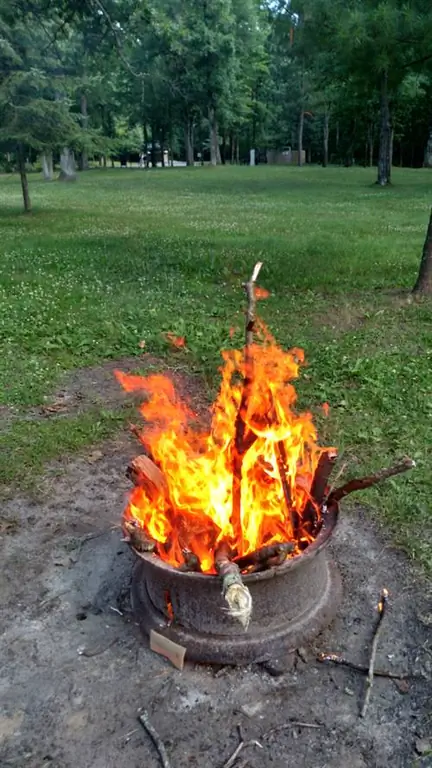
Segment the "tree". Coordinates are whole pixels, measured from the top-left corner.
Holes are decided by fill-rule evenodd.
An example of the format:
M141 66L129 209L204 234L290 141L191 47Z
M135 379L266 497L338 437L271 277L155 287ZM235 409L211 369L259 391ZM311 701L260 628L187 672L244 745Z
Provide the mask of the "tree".
M429 221L420 264L418 276L413 291L415 294L432 295L432 209L431 209Z
M0 145L7 151L15 153L21 181L25 212L31 212L31 207L26 168L26 156L29 151L48 152L66 142L79 141L79 126L71 113L61 79L52 75L52 61L46 54L36 6L17 1L0 5L0 27L1 31L0 64Z

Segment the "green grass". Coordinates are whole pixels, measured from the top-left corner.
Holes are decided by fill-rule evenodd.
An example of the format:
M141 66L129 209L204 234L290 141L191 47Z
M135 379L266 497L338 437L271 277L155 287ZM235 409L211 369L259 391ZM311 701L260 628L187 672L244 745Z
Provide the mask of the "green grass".
M219 348L242 342L242 282L257 259L264 260L261 282L273 295L259 307L281 344L303 346L309 363L298 386L301 404L317 411L323 440L338 445L356 473L379 467L405 452L417 459L417 470L363 495L393 528L396 538L411 552L432 568L430 509L431 381L431 308L429 302L410 302L408 292L415 280L431 202L430 171L394 171L394 187L385 190L373 186L374 171L361 169L236 168L144 171L135 170L93 171L80 177L77 185L47 184L32 177L33 216L21 216L20 188L15 177L0 178L0 351L3 363L0 373L0 402L22 408L40 402L64 370L127 354L139 354L139 341L146 341L146 350L158 355L170 353L163 336L164 330L187 336L188 348L182 358L189 367L203 371L211 383L216 385ZM7 431L3 437L4 470L10 475L28 438L28 426ZM35 422L31 428L39 451L26 451L28 466L53 457L53 440L44 438L44 427ZM62 419L53 431L61 446L67 445L68 419ZM95 438L92 426L100 417L94 413L77 443ZM322 401L330 402L330 416L325 422L319 415ZM230 326L239 328L231 341Z

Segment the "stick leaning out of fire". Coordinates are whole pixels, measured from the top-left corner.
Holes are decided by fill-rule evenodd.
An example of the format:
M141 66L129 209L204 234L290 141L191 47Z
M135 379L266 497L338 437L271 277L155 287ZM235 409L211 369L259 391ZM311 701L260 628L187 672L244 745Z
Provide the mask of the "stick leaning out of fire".
M246 317L246 325L244 355L244 362L245 372L241 400L236 419L233 446L233 472L232 495L232 522L235 538L241 541L241 491L243 458L245 454L258 437L247 428L245 419L248 408L253 380L253 354L252 350L255 320L255 309L256 303L255 284L263 263L257 262L253 270L250 280L243 286L246 292L248 303Z
M415 461L406 456L403 460L388 468L385 468L371 475L351 480L342 486L332 491L328 498L328 504L333 501L338 502L347 495L358 490L364 490L391 477L409 470L415 467Z
M218 544L214 554L214 561L216 570L221 580L222 586L222 593L228 605L228 612L230 616L238 620L247 631L252 612L252 598L248 589L243 583L239 567L232 561L231 556L230 548L227 542L223 541Z

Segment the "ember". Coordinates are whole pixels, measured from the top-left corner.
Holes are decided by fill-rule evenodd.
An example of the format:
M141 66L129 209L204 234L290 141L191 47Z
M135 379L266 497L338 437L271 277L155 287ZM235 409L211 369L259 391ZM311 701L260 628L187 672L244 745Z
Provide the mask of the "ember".
M185 567L185 552L194 555L203 573L215 573L215 551L222 541L226 543L234 558L247 563L247 556L274 545L283 544L285 548L272 550L274 556L293 557L305 549L314 539L319 530L328 472L317 481L314 476L318 466L332 467L336 454L334 450L317 445L317 433L310 413L296 413L296 392L291 382L298 377L304 354L297 347L287 352L278 346L263 322L254 319L255 277L246 285L249 299L248 340L244 349L224 351L220 392L212 408L211 430L203 431L196 423L195 415L179 397L171 380L162 374L142 377L115 372L118 379L126 391L144 390L149 398L139 408L147 424L141 439L164 480L158 485L145 471L140 482L138 461L128 472L136 484L124 514L124 528L130 538L130 523L142 530L145 541L155 542L158 556L175 567ZM318 484L320 493L313 498L310 491ZM256 342L250 337L255 325ZM258 295L267 295L260 288Z

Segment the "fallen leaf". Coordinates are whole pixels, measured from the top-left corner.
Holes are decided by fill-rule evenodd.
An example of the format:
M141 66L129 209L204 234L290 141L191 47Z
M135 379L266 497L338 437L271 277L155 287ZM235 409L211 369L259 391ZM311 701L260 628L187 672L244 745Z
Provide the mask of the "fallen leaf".
M230 339L231 338L233 338L234 334L235 334L237 329L234 327L230 327L229 332Z
M87 461L91 464L92 464L98 461L103 458L103 452L99 450L96 450L87 456Z
M186 342L185 337L181 336L178 336L171 332L166 332L165 335L166 340L174 347L177 348L182 348L186 347Z

